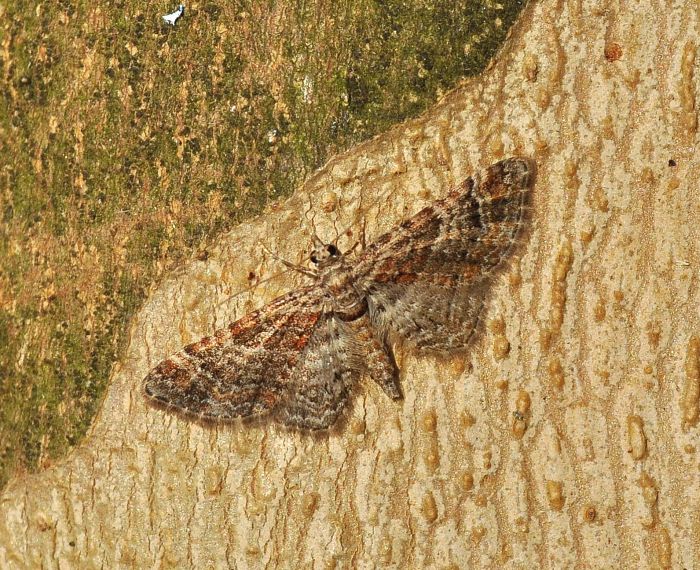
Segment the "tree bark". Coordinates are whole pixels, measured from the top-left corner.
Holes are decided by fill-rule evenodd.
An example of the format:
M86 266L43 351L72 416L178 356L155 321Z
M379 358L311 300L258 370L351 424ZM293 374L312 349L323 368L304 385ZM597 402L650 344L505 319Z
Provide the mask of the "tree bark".
M698 153L698 7L695 1L592 2L543 0L528 6L497 59L481 77L464 84L423 116L333 159L293 197L224 237L205 260L195 260L158 287L135 321L129 346L89 438L61 465L9 484L0 501L0 567L464 568L519 567L700 568L700 449L700 334ZM532 226L526 249L496 285L485 317L488 325L467 356L440 361L398 350L405 400L394 404L369 382L363 382L344 426L327 436L313 437L290 433L270 424L206 428L145 406L139 384L151 366L174 351L304 282L264 251L263 245L300 264L308 254L312 230L348 249L365 230L368 242L438 197L469 174L509 155L533 156L538 165Z

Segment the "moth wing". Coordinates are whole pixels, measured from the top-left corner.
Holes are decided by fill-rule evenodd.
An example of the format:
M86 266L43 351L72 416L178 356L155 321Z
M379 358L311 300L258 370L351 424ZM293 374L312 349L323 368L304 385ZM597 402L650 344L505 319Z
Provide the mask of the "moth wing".
M347 355L339 354L350 338L334 329L339 326L334 314L323 311L325 297L319 288L307 287L288 294L201 340L187 346L156 366L144 379L143 391L149 403L197 419L215 422L228 422L240 417L272 415L287 425L307 429L321 429L330 426L342 411L348 397L350 383L357 373L354 369L358 364Z
M295 373L293 386L278 407L275 414L279 421L290 427L313 430L326 429L333 425L344 410L360 374L365 368L365 355L355 332L349 324L336 317L333 313L324 315L322 322L317 326L306 347L300 364Z
M445 351L466 347L476 329L493 280L510 255L529 218L534 165L525 159L512 158L497 163L488 168L483 177L468 178L444 199L424 209L412 218L401 224L398 230L385 234L360 254L355 267L356 286L367 296L371 321L380 329L403 337L417 348L432 351Z

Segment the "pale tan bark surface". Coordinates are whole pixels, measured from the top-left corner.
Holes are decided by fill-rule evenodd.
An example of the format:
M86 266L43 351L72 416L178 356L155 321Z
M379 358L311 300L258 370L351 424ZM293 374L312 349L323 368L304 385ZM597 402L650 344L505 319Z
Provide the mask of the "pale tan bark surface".
M289 200L226 236L206 261L193 261L156 290L134 323L129 349L116 374L90 438L62 464L9 485L0 501L0 568L28 567L453 568L700 568L700 468L698 438L700 410L699 161L697 156L698 8L694 1L618 3L543 0L529 5L495 64L477 80L465 84L425 115L331 161ZM302 282L263 251L261 242L284 258L302 262L308 252L311 227L328 240L350 228L339 244L349 248L365 225L369 242L474 171L513 153L533 157L538 164L532 232L522 258L498 281L487 316L489 324L468 357L439 362L399 351L405 402L391 403L376 387L363 382L346 424L336 434L316 439L288 433L272 425L204 428L146 407L138 388L148 369L167 355Z

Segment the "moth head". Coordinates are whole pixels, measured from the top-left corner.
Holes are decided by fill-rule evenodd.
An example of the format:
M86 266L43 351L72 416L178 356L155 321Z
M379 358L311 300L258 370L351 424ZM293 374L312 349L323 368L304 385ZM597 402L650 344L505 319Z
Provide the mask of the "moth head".
M310 255L310 260L317 266L327 265L333 261L340 258L341 254L337 247L333 244L324 244L319 240L315 240L315 243Z

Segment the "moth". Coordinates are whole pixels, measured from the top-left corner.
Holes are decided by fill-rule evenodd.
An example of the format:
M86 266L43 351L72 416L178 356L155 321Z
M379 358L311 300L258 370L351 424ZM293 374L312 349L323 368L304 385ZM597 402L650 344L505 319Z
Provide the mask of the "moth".
M310 284L281 297L195 343L190 344L152 369L143 382L144 397L154 405L205 422L230 422L238 418L266 416L299 430L322 430L331 427L343 413L363 373L379 385L391 400L401 400L402 392L392 346L400 340L419 352L448 353L467 348L475 333L494 280L507 263L528 224L535 164L525 158L510 158L492 165L483 173L466 179L448 194L376 240L359 253L342 253L335 244L325 244L315 237L310 259L315 268L294 267L312 280Z

